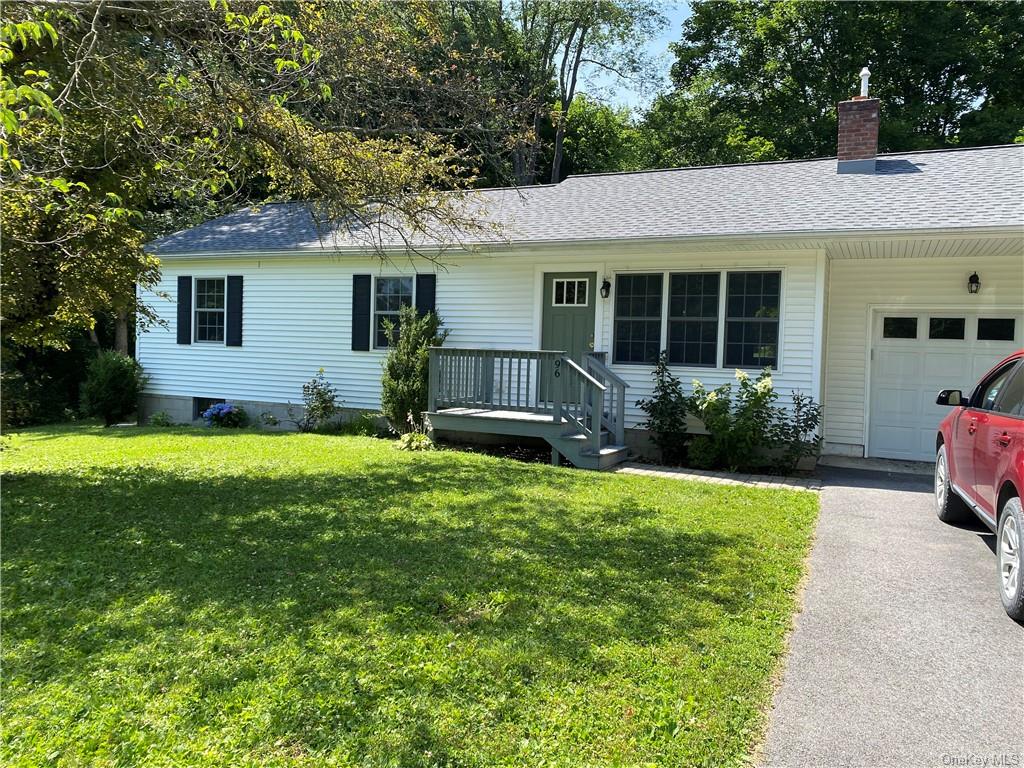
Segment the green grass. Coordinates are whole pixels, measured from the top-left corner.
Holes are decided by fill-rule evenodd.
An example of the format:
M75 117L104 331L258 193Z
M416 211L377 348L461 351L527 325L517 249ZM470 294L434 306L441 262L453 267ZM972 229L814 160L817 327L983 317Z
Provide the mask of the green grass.
M60 428L24 431L3 454L3 765L126 766L633 766L743 765L759 735L818 508L813 494L581 472L454 452L409 454L371 438L182 429Z

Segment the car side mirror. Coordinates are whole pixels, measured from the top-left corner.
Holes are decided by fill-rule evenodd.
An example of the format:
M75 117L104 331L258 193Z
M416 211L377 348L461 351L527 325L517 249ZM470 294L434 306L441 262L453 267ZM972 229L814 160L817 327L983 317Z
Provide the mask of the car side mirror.
M951 389L944 389L939 392L936 400L936 404L946 406L966 406L967 402L964 398L961 390Z

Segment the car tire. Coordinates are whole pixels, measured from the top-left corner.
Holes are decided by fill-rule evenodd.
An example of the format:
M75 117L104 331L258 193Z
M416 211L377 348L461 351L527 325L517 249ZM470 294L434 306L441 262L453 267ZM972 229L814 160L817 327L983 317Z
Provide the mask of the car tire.
M945 523L958 523L970 520L971 512L968 506L960 496L955 492L950 481L950 476L947 450L945 445L940 445L936 457L934 477L934 490L936 510L939 520Z
M1024 561L1021 547L1024 542L1024 513L1020 499L1015 497L1008 500L1004 506L999 521L996 540L999 591L1005 611L1013 619L1019 622L1024 622L1024 574L1020 571Z

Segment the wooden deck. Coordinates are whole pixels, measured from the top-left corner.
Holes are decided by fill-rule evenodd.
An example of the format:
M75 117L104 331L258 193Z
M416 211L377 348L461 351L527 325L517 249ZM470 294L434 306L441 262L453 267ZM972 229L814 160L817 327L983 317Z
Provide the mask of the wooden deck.
M430 350L430 387L427 417L433 430L544 438L553 447L552 461L558 464L563 457L581 468L606 469L626 459L628 452L624 444L624 403L626 383L595 357L589 357L579 364L561 352L544 350L487 350L435 347Z

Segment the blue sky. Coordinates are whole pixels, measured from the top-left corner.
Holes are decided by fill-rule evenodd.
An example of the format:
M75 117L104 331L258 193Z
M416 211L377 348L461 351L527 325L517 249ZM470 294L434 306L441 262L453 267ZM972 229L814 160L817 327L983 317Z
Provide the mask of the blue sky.
M594 71L585 73L584 91L597 88L603 100L617 106L627 106L633 109L644 109L649 105L656 92L667 88L669 72L673 59L668 49L669 44L680 39L682 22L690 15L689 2L664 2L660 4L668 22L657 38L651 40L646 47L648 53L655 62L662 79L659 87L654 87L654 92L643 94L627 84L619 82L615 76L602 71Z

